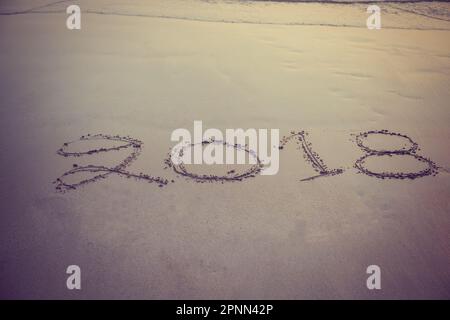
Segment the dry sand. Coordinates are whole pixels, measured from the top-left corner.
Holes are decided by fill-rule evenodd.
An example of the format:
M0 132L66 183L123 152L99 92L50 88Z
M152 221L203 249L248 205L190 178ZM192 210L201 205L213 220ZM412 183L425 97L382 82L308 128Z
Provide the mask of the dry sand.
M79 1L82 9L82 31L69 31L65 27L67 1L51 5L41 1L1 1L0 6L0 121L2 174L0 180L0 294L2 298L26 298L271 299L450 298L450 176L447 170L450 165L450 41L449 3L381 4L383 29L374 32L365 28L365 5L350 5L192 1ZM164 168L164 160L172 144L169 134L178 127L192 130L193 120L202 120L205 128L279 128L283 136L294 130L306 130L313 147L330 169L343 168L344 173L301 182L317 173L291 142L281 152L280 172L275 176L260 176L240 182L198 184ZM114 175L63 194L56 192L53 181L75 165L95 164L112 167L128 156L128 150L75 158L56 154L63 144L90 133L129 136L144 142L140 156L126 169L175 181L164 187ZM384 129L406 135L419 145L418 155L431 159L439 168L437 175L413 179L380 179L359 173L353 164L366 153L356 144L357 133ZM82 269L82 291L67 291L65 268L74 263ZM382 291L369 291L366 287L366 266L378 264L382 271ZM401 157L393 162L401 170L422 170L422 164ZM390 140L367 137L369 143L386 148ZM384 160L367 163L382 169Z

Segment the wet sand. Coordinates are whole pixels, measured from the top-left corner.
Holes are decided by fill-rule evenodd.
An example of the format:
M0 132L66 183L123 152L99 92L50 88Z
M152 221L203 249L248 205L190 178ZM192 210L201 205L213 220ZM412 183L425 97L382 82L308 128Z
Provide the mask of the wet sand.
M450 162L449 141L450 25L441 14L429 19L430 12L410 13L388 7L382 31L366 30L364 6L330 6L302 4L298 12L294 4L260 4L256 5L218 4L222 11L216 12L213 5L197 1L183 5L179 1L127 4L93 1L80 3L87 10L80 33L65 30L64 2L30 12L0 16L0 81L1 184L0 293L2 298L275 299L450 298L450 217ZM195 119L210 128L278 128L282 137L307 132L303 139L298 135L281 146L279 174L229 182L199 183L168 168L164 160L172 145L170 134L177 128L191 129ZM108 175L66 193L55 191L55 178L89 167ZM82 291L67 291L65 269L75 263L82 269ZM366 287L366 267L375 263L382 269L382 291L369 291ZM80 136L119 137L120 141L78 147ZM18 13L30 7L25 1L1 3L0 12ZM78 157L63 155L72 150L83 154ZM240 171L228 167L225 171L232 176ZM122 165L132 152L139 155ZM84 155L85 150L100 151Z

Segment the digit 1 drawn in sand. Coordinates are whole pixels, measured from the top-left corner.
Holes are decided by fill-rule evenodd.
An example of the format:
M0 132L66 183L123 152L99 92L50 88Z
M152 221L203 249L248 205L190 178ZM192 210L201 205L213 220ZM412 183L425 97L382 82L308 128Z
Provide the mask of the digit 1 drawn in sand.
M438 172L438 168L435 163L431 160L416 154L419 145L406 135L390 132L387 130L379 130L377 131L370 131L362 133L356 136L356 143L361 149L367 153L367 154L357 160L354 166L362 173L374 177L383 179L387 178L392 179L414 179L430 175L436 175ZM399 155L413 158L422 163L427 164L427 168L421 171L409 173L399 172L374 172L365 168L365 161L370 157L376 157L391 156L394 155ZM411 145L409 149L386 150L378 150L372 149L363 144L363 140L370 135L377 135L396 136L407 140L410 145Z
M129 178L135 178L138 180L144 180L150 183L155 182L159 184L159 188L168 184L168 180L158 177L153 177L144 173L137 174L126 171L125 168L129 166L140 154L143 143L139 140L128 137L113 136L100 134L92 135L83 136L77 141L107 140L126 143L125 144L113 147L107 148L92 149L84 152L70 152L66 151L68 146L75 141L65 143L56 153L65 157L78 157L121 150L121 149L132 148L131 154L115 167L109 168L104 166L94 165L80 166L74 165L74 168L66 172L54 182L56 185L56 190L60 192L64 192L68 190L73 190L80 186L97 181L104 178L113 173ZM100 173L93 177L74 183L64 182L64 178L71 175L79 174L80 173Z
M307 132L303 131L296 132L291 130L291 135L282 138L279 149L283 149L286 144L292 139L296 138L297 140L298 149L303 151L303 155L306 161L309 162L314 170L320 174L302 179L299 181L309 181L320 177L331 176L343 173L345 171L342 169L335 169L329 170L323 161L317 153L312 150L312 144L306 140Z

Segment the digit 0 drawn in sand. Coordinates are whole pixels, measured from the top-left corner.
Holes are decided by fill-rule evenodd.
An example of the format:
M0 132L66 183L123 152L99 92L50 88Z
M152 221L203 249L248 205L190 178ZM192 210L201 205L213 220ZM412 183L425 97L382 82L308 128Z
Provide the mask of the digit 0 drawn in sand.
M64 192L68 190L73 190L79 187L105 178L109 175L114 173L129 178L134 178L152 183L154 182L159 184L159 188L168 184L168 180L159 177L155 177L145 174L136 174L125 170L140 154L143 143L139 140L128 137L112 136L110 135L98 134L96 135L91 135L83 136L78 140L70 142L64 143L62 148L57 151L57 154L66 157L79 157L120 150L123 149L132 148L132 153L116 166L111 168L105 166L93 165L79 166L74 164L74 168L66 172L54 181L56 185L56 190L60 192ZM124 144L108 148L93 149L83 152L69 152L66 150L69 145L77 141L92 141L95 140L105 140L119 142L123 142ZM63 178L80 173L99 173L93 177L75 183L69 183L64 181Z
M436 176L439 169L433 161L427 158L417 155L416 152L419 145L406 135L398 133L391 132L387 130L374 130L361 133L356 136L356 143L361 149L367 153L367 154L357 160L354 166L362 173L374 177L382 179L388 178L389 179L414 179L431 175ZM379 172L375 172L366 168L366 160L371 157L391 157L394 155L398 155L404 157L411 157L418 161L427 165L426 169L415 172L385 172L387 171ZM409 148L396 149L392 150L376 150L368 147L364 144L364 140L370 135L378 135L395 137L399 137L407 141L410 146Z
M196 144L188 144L178 150L172 155L172 152L168 152L168 157L163 161L166 165L165 169L167 168L171 168L178 174L189 179L193 179L194 181L199 183L210 182L232 182L241 181L248 178L256 177L256 175L260 173L264 166L254 151L250 150L247 146L243 146L239 144L230 144L224 141L212 139L210 140L205 140ZM239 151L245 152L250 156L254 158L256 163L247 170L240 173L234 170L228 171L226 175L216 175L198 174L190 172L186 169L185 165L182 161L182 158L186 149L191 148L199 144L204 145L208 145L212 144L225 146L227 148L233 148ZM175 156L176 161L178 164L174 163L172 156Z

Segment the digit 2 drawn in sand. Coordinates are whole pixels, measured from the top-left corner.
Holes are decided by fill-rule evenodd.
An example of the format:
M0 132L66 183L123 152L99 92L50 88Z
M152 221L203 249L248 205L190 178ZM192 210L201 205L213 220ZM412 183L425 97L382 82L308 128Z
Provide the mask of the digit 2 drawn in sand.
M416 154L419 145L406 135L387 131L389 130L380 130L378 131L370 131L362 133L356 136L356 142L359 147L367 153L367 154L356 161L355 166L359 171L367 175L383 179L387 178L392 179L414 179L430 175L436 175L438 172L438 168L435 163L431 160ZM371 157L391 157L394 155L399 155L413 158L422 163L427 164L427 168L421 171L408 173L400 172L375 172L371 171L365 167L365 160ZM387 150L378 150L372 149L364 145L364 139L370 135L380 135L401 137L409 142L410 146L408 149Z
M128 137L113 136L100 134L94 135L82 136L78 141L106 140L125 143L123 145L107 148L92 149L84 152L70 152L66 151L67 147L75 141L64 143L63 147L58 150L57 154L66 157L78 157L121 150L122 149L133 148L131 154L115 167L110 168L103 166L95 165L79 166L74 164L74 168L66 172L54 182L56 185L56 190L62 192L75 189L80 186L97 181L104 178L113 173L130 178L135 178L139 180L144 180L150 183L155 182L161 187L168 184L168 180L159 177L155 177L145 174L135 174L125 170L140 154L143 143L139 140ZM79 174L80 173L99 173L93 177L74 183L69 183L64 181L64 178L71 175Z

